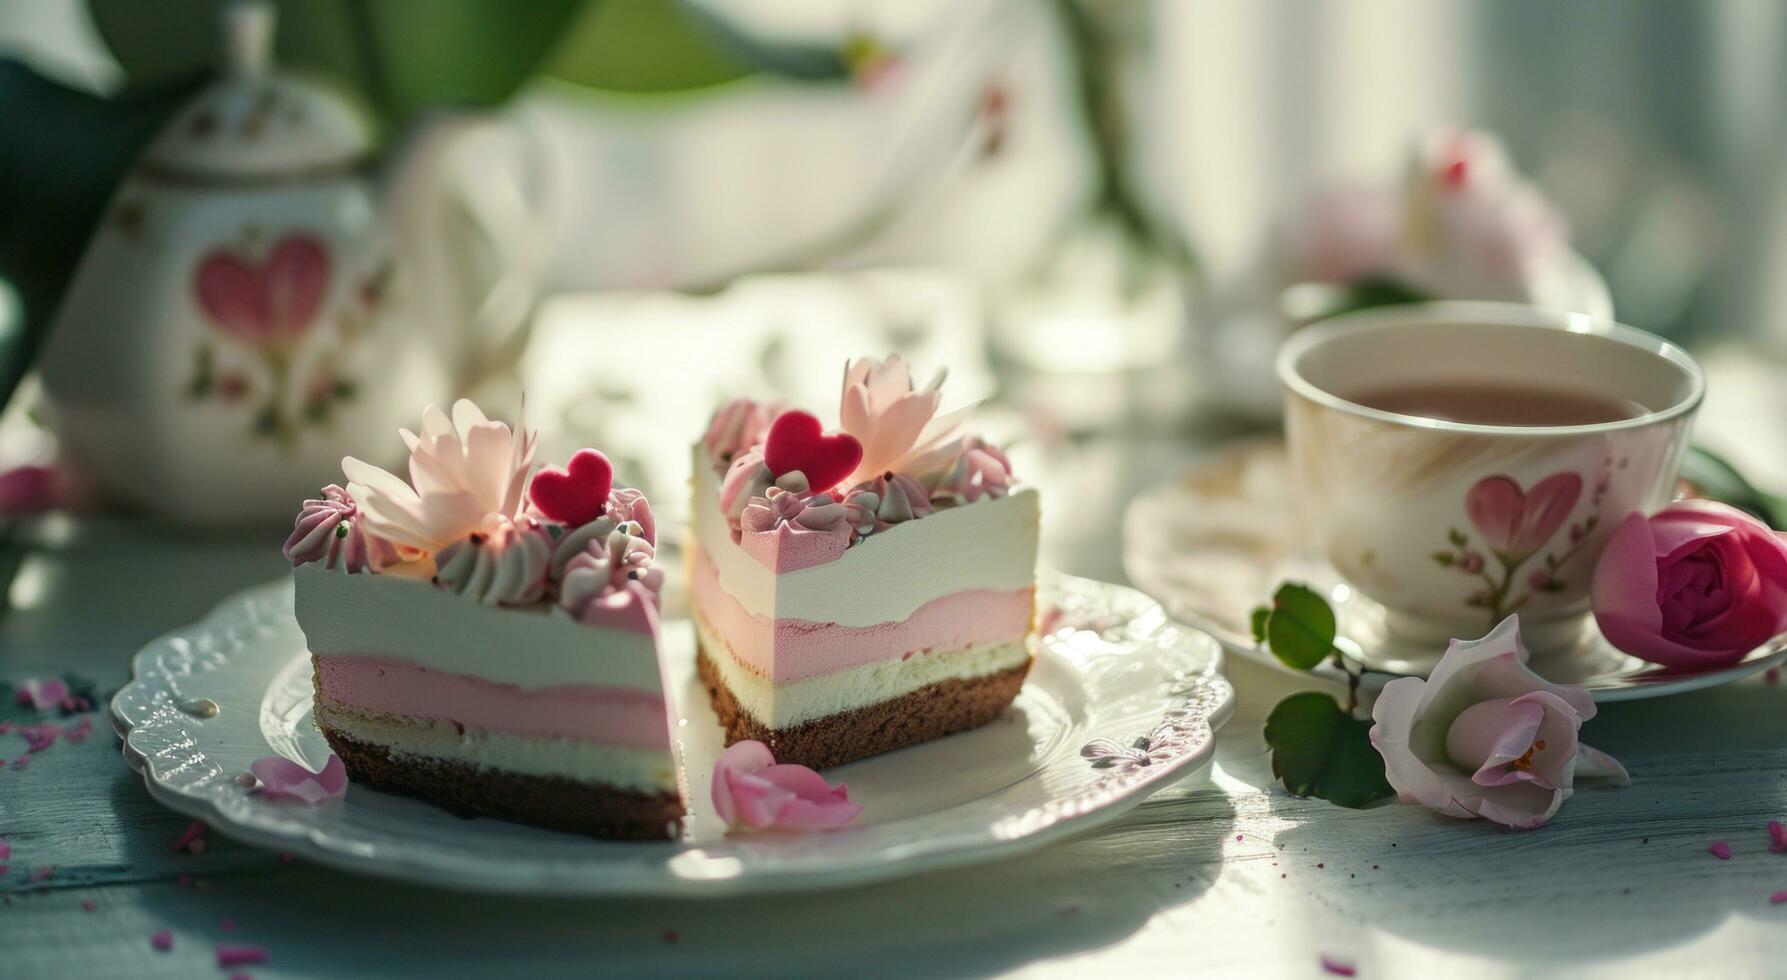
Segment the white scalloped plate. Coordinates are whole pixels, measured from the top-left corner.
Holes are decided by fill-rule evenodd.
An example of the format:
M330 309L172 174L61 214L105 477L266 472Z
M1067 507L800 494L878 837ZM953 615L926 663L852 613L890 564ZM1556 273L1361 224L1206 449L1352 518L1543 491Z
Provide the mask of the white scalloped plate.
M992 859L1024 851L1114 819L1169 782L1208 768L1216 728L1233 712L1233 690L1220 675L1222 651L1213 638L1168 620L1158 605L1132 589L1052 575L1044 580L1042 602L1055 611L1025 689L1004 717L978 730L829 770L866 809L850 827L824 833L727 834L710 813L708 781L721 733L693 672L693 635L687 620L668 620L665 637L682 714L680 747L692 808L683 840L664 843L604 842L486 818L464 819L416 800L351 786L344 800L313 807L273 804L236 781L255 759L277 753L319 768L329 749L311 721L311 668L287 580L247 590L225 601L204 621L155 640L135 656L132 681L113 698L112 713L128 762L142 773L152 797L231 836L355 872L478 891L559 895L713 895L834 887ZM215 716L199 717L198 698L217 703Z

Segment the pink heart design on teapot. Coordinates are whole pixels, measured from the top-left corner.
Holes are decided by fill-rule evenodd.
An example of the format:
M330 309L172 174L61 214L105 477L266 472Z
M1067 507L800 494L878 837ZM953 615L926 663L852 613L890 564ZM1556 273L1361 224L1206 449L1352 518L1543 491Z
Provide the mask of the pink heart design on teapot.
M259 264L235 250L219 246L205 255L193 276L193 290L198 301L216 329L256 348L282 346L297 340L310 329L321 307L330 280L330 262L326 246L318 237L307 232L295 232L278 241Z
M1503 555L1508 563L1517 564L1540 549L1569 517L1581 495L1583 481L1580 475L1567 471L1551 474L1524 491L1514 478L1504 475L1491 475L1480 480L1468 491L1465 501L1466 511L1472 523L1486 538L1490 547Z

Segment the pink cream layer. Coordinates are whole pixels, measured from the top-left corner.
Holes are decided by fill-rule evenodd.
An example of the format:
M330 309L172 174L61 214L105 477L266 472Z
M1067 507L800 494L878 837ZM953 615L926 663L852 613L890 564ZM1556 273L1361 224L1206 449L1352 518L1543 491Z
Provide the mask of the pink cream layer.
M778 684L824 675L867 664L904 658L934 650L957 650L973 646L1015 642L1030 630L1034 600L1033 588L1012 591L965 590L927 602L905 620L860 627L791 619L770 620L753 614L722 587L710 556L695 546L691 561L695 601L704 620L725 640L735 661Z
M323 695L351 708L450 722L464 728L531 737L550 737L638 748L657 748L667 745L668 729L665 704L662 696L634 689L585 685L558 685L530 690L469 675L442 672L397 659L327 655L317 658Z

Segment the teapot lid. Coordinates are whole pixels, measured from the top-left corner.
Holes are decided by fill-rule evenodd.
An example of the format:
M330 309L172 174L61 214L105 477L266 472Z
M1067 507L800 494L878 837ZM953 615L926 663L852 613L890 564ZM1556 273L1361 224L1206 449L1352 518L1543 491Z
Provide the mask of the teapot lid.
M142 161L146 172L183 180L237 182L315 176L355 168L368 159L373 146L373 128L369 115L347 95L327 85L270 68L275 12L267 0L239 0L223 7L223 73L178 111L150 145Z

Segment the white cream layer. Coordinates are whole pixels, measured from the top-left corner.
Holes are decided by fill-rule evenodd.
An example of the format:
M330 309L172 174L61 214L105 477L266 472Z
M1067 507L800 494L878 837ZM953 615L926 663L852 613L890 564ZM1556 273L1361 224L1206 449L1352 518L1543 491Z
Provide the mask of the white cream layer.
M747 713L770 729L784 729L844 711L864 707L902 696L931 684L954 679L971 679L1002 672L1024 663L1031 655L1025 641L918 654L904 659L883 661L779 685L739 664L721 641L698 616L696 625L701 644L728 689Z
M406 718L362 712L325 703L317 708L317 719L352 739L385 748L397 759L441 759L529 775L554 776L647 792L677 792L674 758L668 749L633 748L559 739L546 739L468 730L462 733L450 722Z
M837 561L777 575L735 544L718 502L718 481L702 443L694 446L694 532L715 565L722 588L754 615L772 619L794 619L856 627L903 621L928 601L966 590L1016 591L1034 585L1039 523L1038 495L1026 488L999 499L987 499L948 509L880 531L845 551Z
M527 689L566 684L630 688L657 694L664 689L655 635L581 624L557 607L545 604L524 608L491 607L438 588L427 582L394 575L347 574L312 563L294 568L296 587L295 611L311 653L323 656L395 658L447 673L466 674Z

